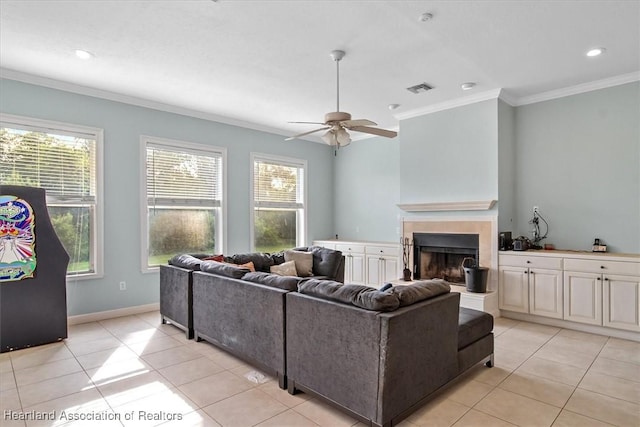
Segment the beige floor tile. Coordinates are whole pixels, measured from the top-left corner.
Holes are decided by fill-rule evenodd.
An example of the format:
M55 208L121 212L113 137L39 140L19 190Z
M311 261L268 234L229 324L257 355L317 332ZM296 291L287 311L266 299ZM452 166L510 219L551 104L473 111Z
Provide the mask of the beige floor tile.
M159 424L159 426L166 427L223 427L214 420L207 414L202 410L198 410L184 415L182 418L171 421L167 421L166 423Z
M564 346L559 346L551 342L549 342L539 349L535 354L535 356L540 358L577 367L583 369L588 369L594 361L596 356L589 353L585 353L577 351L569 350Z
M8 372L4 372L0 373L0 392L2 392L8 390L15 389L16 387L16 383L14 373L13 371L6 371Z
M583 354L595 358L603 348L605 344L601 342L595 341L576 339L565 336L555 336L549 340L547 344L555 349L566 350L571 352Z
M563 410L557 418L552 426L555 427L607 427L612 425L581 415L565 410Z
M7 415L7 417L3 418L3 422L2 427L26 427L26 425L25 421L20 419L20 412L16 412L14 416L16 417L11 419L11 415Z
M501 334L519 324L521 322L516 320L510 319L503 317L494 318L494 327L493 332L495 336L501 335Z
M242 380L232 373L226 371L209 376L190 383L179 386L179 389L200 407L207 406L252 388L247 381Z
M201 357L191 360L166 367L159 370L159 372L173 384L177 386L191 382L223 371L224 369L208 358L201 356Z
M130 359L135 359L138 357L135 353L125 346L120 346L122 347L113 348L78 356L76 358L80 364L85 370L89 370L93 368L97 368L109 364L118 363Z
M473 409L471 409L459 420L452 426L457 427L512 427L515 425L500 419Z
M345 427L355 425L357 420L319 400L314 398L306 401L300 405L296 406L293 410L322 427Z
M136 315L137 318L146 322L155 327L159 326L161 323L161 316L158 310L144 313L140 313Z
M469 411L470 407L448 399L443 396L439 397L427 403L422 407L408 417L407 421L418 426L422 426L447 427L451 426L463 417L465 413Z
M504 381L497 387L518 394L561 408L565 405L575 388L571 386L537 376L515 372Z
M637 364L598 357L590 368L588 372L599 373L626 379L633 381L640 382L640 368Z
M60 425L68 423L75 418L97 413L103 414L104 412L113 414L113 412L107 403L96 389L91 389L72 394L38 404L25 408L25 412L32 411L43 413L50 413L55 410L55 425ZM51 426L51 421L45 420L31 420L27 422L28 427L47 427Z
M579 388L584 389L634 403L640 404L640 382L631 381L624 379L597 373L588 372L579 384ZM640 421L640 413L639 415L639 423Z
M176 347L146 355L140 357L156 369L161 369L165 367L201 357L198 353L182 346Z
M608 344L612 341L609 341L605 346L599 355L599 357L604 358L616 360L629 363L640 364L640 351L633 344L627 345L622 345L618 346ZM613 343L619 344L619 342L615 342Z
M303 403L312 397L307 394L300 392L294 395L289 394L287 390L280 389L277 381L270 381L266 383L259 386L258 389L268 394L275 399L282 403L287 407L292 408L297 406Z
M534 336L530 340L526 335L522 334L518 331L514 331L514 329L511 329L496 337L495 338L495 345L508 349L531 354L535 352L545 344L548 339L541 339Z
M0 395L0 414L6 410L12 410L19 411L22 407L19 395L17 389L8 389L10 390L3 391Z
M204 411L223 426L228 426L249 427L269 419L287 410L288 408L262 391L253 389L228 398L211 405L203 408Z
M3 355L7 354L6 355L3 359L0 359L0 374L8 372L11 372L13 369L10 356L9 353L4 353Z
M468 407L472 407L491 391L494 387L478 381L466 379L455 384L450 388L443 392L443 396L455 402L460 403Z
M203 355L209 358L219 365L226 369L231 369L246 365L244 361L222 350L215 348L210 348L201 350Z
M510 375L511 371L498 366L495 366L491 368L487 368L484 364L479 364L470 369L465 375L474 380L493 386L497 385Z
M494 347L494 361L495 366L502 368L509 371L512 371L516 369L530 357L535 352L527 353L523 352L510 348L506 348L496 344Z
M82 371L82 368L75 358L71 358L51 362L36 366L15 371L15 376L16 384L19 386L30 384L49 379L62 376L73 373Z
M68 350L64 343L55 343L52 344L14 351L10 353L13 367L14 370L18 370L41 365L42 364L64 359L73 358L73 354Z
M590 341L599 343L604 344L608 341L609 337L601 335L599 335L578 331L571 330L567 329L562 329L558 334L558 336L566 337L583 341Z
M23 407L28 407L43 402L83 391L94 388L93 383L84 371L75 373L43 381L36 383L22 386L18 386L18 389Z
M112 331L112 334L126 345L132 345L138 343L143 343L151 341L156 339L163 338L168 338L169 336L161 331L146 324L147 329L130 331L128 330L116 330Z
M145 355L168 349L183 345L181 343L169 336L164 334L161 336L155 336L147 340L131 342L126 345L137 354L140 355Z
M149 396L164 392L173 388L173 385L163 377L156 371L142 373L115 381L99 385L98 389L110 405L112 407L121 406L130 402L148 397Z
M256 425L256 427L314 427L319 426L307 418L296 412L290 409Z
M186 337L186 332L178 327L174 325L168 323L166 324L158 324L155 328L169 336L176 336L181 335Z
M105 338L113 337L110 332L97 322L92 322L76 325L72 325L68 327L68 338L64 341L67 343L73 343L75 344L86 341L92 341Z
M148 329L150 325L146 322L140 319L135 315L127 316L103 320L99 322L104 328L110 331L135 331L144 330Z
M558 334L561 330L560 328L556 327L526 322L522 322L517 325L513 327L514 331L524 331L532 333L541 337L549 338L554 336Z
M109 336L94 340L88 340L78 342L74 341L65 342L70 351L76 356L80 356L92 353L106 350L120 347L125 345L121 341L109 334Z
M254 387L264 384L270 381L275 381L278 379L273 376L266 373L250 365L245 364L228 370L239 377L246 381L247 381Z
M633 350L640 353L640 342L636 341L627 340L611 337L607 341L606 347L621 348L625 348Z
M149 372L153 370L153 368L138 358L132 358L123 360L117 363L112 363L103 365L97 368L87 369L86 371L89 376L96 386L104 385Z
M154 426L167 421L175 421L198 409L197 405L176 389L172 388L125 404L114 408L115 412L121 414L122 422L125 427L133 426L135 427ZM132 414L132 416L127 416L127 414Z
M640 412L640 406L636 404L582 389L577 388L564 409L576 413L608 423L620 426L637 426Z
M520 366L515 372L519 373L530 374L576 387L586 372L586 370L565 364L552 361L533 356Z
M497 388L476 405L474 409L520 426L531 426L542 427L551 425L560 411L560 408L517 394Z

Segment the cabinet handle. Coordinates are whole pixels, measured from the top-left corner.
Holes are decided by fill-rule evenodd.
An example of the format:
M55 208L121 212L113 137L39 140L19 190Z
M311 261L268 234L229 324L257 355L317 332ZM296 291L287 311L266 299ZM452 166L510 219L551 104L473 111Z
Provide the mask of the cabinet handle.
M603 280L608 281L609 281L609 278L606 278Z
M602 279L599 277L598 276L597 281L600 281Z
M529 264L532 262L528 260L527 259L526 263Z
M531 273L529 274L534 275L534 272L532 271L529 272Z
M603 266L600 266L601 269L605 269L607 267Z

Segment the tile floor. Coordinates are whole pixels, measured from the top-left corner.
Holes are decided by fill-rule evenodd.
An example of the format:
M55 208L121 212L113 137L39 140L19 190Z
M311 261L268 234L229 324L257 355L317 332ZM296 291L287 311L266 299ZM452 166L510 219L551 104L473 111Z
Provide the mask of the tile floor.
M0 426L156 426L364 426L352 418L304 394L293 396L279 389L274 379L207 343L186 340L182 331L170 325L160 325L158 312L71 326L67 341L0 355ZM640 426L640 343L500 318L495 321L495 367L491 369L478 365L462 376L402 423L403 427L424 426ZM8 414L45 415L54 419L11 420ZM100 420L81 419L89 415ZM182 420L171 419L181 413Z

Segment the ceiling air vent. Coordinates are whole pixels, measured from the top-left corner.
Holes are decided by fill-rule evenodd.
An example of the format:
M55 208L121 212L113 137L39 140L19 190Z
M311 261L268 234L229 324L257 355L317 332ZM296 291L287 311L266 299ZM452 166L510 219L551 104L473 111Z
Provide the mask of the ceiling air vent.
M418 94L422 92L426 92L434 88L426 83L420 83L422 84L415 85L411 87L408 87L407 90L415 94Z

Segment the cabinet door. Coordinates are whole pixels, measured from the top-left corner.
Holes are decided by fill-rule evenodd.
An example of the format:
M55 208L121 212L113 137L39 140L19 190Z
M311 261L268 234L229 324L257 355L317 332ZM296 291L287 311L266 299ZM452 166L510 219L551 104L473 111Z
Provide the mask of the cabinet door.
M350 274L350 281L344 283L365 285L365 256L362 254L356 253L354 254L350 254L351 265Z
M562 319L563 315L563 297L562 272L557 270L551 270L531 268L529 271L529 310L530 314Z
M501 309L519 312L528 313L529 307L528 274L528 269L521 267L514 267L504 266L499 268L499 308Z
M377 255L366 255L366 285L370 286L377 287L381 286L383 277L382 274L382 264L385 259Z
M564 271L564 319L577 322L598 325L602 325L602 274L582 272Z
M384 276L383 274L384 279L382 284L397 280L402 276L399 272L399 260L397 257L389 256L385 256L384 259Z
M634 331L640 331L640 321L639 317L640 303L640 277L616 275L608 275L604 275L603 288L603 322L604 326L612 327Z

